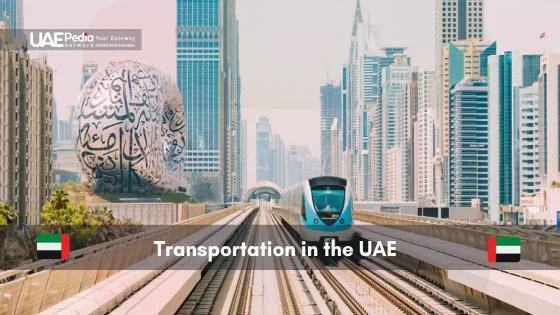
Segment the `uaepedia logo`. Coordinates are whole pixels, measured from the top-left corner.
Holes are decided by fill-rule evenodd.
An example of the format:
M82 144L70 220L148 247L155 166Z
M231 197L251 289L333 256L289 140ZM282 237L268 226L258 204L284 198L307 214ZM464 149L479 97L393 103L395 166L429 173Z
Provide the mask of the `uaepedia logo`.
M94 41L94 36L83 33L79 35L72 34L71 32L30 32L29 35L30 39L30 43L33 47L38 48L43 48L47 47L56 48L60 48L65 47L64 43L86 43Z

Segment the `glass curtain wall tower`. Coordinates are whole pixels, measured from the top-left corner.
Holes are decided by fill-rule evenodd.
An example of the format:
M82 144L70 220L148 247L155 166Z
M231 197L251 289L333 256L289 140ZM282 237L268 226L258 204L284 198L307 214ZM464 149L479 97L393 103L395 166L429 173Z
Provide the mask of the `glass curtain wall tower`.
M240 86L238 48L238 23L235 12L237 2L220 0L177 0L177 81L185 109L186 137L187 146L184 167L187 180L187 189L194 190L201 185L210 186L209 192L202 196L197 196L203 200L230 201L239 196L241 170L239 164L240 143L238 133L240 122L240 107L239 100Z

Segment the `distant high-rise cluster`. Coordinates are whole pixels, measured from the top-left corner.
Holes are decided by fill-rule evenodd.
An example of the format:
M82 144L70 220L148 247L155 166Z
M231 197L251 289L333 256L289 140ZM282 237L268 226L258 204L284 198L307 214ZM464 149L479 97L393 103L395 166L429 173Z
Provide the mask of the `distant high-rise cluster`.
M287 148L282 138L276 134L272 134L272 127L267 117L260 117L256 125L256 181L259 182L267 181L272 182L282 188L286 188L299 183L306 179L316 177L321 175L321 161L316 158L312 158L308 145L292 145Z
M476 207L487 213L486 218L494 222L505 222L503 209L536 204L526 198L541 198L536 207L546 214L530 214L538 222L545 223L555 219L553 211L542 211L548 202L560 203L560 197L552 197L544 191L560 186L559 131L558 89L560 53L530 54L509 51L497 56L497 42L485 40L484 9L485 0L436 0L435 13L435 69L420 69L414 66L404 47L378 48L378 29L363 19L359 0L357 0L350 40L350 54L342 70L340 84L329 83L321 88L321 147L322 173L345 177L353 184L354 201L417 201L422 204L456 207ZM340 102L331 101L333 95L340 95Z
M69 181L73 181L80 182L82 174L81 167L76 154L74 141L76 140L74 133L73 124L75 119L76 109L76 105L67 106L68 120L59 120L57 103L53 99L53 142L54 146L53 151L53 168L54 172L53 179L54 183L61 183ZM98 69L98 64L90 61L87 61L82 64L81 89L86 84L90 77L94 75Z
M10 32L0 32L0 68L7 71L0 71L0 82L7 83L0 91L0 200L7 202L18 212L18 225L40 224L40 214L42 206L51 195L53 170L52 165L53 145L52 141L53 125L53 71L47 64L47 57L32 60L28 54L19 48ZM11 29L5 22L0 22L0 30Z

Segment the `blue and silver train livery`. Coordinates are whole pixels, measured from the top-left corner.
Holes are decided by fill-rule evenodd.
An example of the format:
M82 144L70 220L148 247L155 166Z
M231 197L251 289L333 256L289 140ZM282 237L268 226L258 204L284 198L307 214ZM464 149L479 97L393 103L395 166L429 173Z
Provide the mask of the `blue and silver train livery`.
M282 191L279 203L276 208L283 219L304 242L324 242L330 239L335 239L336 243L352 241L354 236L352 208L352 195L349 182L343 178L328 176L322 176L306 180L301 183Z

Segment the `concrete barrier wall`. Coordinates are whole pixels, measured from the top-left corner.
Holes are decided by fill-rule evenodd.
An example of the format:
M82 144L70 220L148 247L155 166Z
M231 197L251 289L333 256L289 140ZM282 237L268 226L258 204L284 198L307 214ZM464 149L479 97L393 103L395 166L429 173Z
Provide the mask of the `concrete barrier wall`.
M122 243L118 240L112 241L116 246L97 251L93 249L88 253L88 249L79 250L79 255L83 257L59 265L53 268L30 274L25 273L23 277L11 281L0 273L0 278L10 282L0 284L0 315L25 314L36 314L87 289L95 284L144 259L154 254L157 249L152 243L156 240L164 241L168 244L173 244L204 227L213 223L237 211L247 205L239 205L183 222L174 227L136 239L126 243ZM192 229L180 228L185 224L194 225ZM75 252L71 254L71 258L76 256ZM33 264L33 268L37 267L37 262ZM25 265L21 270L26 270ZM11 270L4 273L11 273ZM101 244L107 246L111 244Z
M177 213L177 215L179 222L184 220L205 214L205 210L206 208L205 204L178 204Z
M391 217L376 214L369 211L354 211L354 219L357 220L384 226L439 239L487 251L487 238L498 235L490 231L490 227L486 227L489 231L484 231L485 226L479 226L480 230L476 230L449 225L433 224L423 221L417 221L410 219ZM503 230L502 235L518 236L521 240L521 258L523 259L556 267L560 267L560 243L520 237L514 230L509 231Z
M124 219L130 219L143 225L149 226L152 225L169 225L178 222L178 205L173 203L92 203L88 205L90 208L99 207L105 207L109 210L111 210L115 218Z
M91 208L97 207L104 208L111 210L115 218L124 219L130 219L143 225L148 226L153 226L170 225L205 213L205 204L185 204L163 203L92 203L88 205Z

